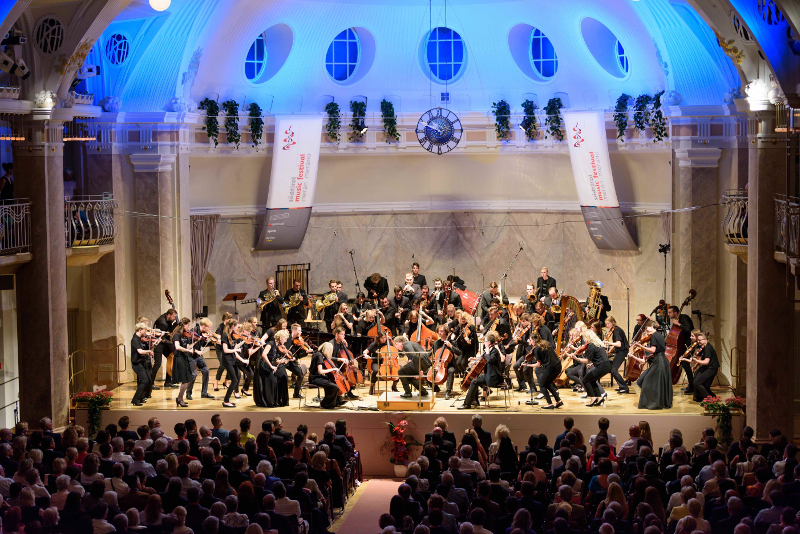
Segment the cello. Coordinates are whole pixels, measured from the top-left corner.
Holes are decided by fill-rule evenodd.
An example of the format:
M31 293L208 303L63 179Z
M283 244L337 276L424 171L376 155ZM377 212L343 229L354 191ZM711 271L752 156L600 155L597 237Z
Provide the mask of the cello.
M447 379L447 368L453 357L453 354L445 343L445 340L442 340L442 347L435 351L432 365L429 369L427 375L427 380L436 385L444 383Z
M680 378L681 372L680 356L683 355L686 349L686 341L687 335L682 329L680 325L672 324L666 338L666 348L665 353L670 365L673 385L677 384ZM678 313L678 319L683 309L696 297L696 291L691 289L688 296L683 302Z
M635 345L646 343L650 341L651 335L643 335L645 330L644 326L638 331L635 339L630 343L633 350L629 351L629 356L634 356L628 358L628 363L624 378L632 383L636 381L644 370L647 358L644 349Z
M421 315L418 312L417 317L417 327L414 336L414 341L420 345L426 350L430 350L433 344L433 342L439 339L438 335L423 324Z
M339 388L340 393L345 394L350 391L351 385L339 369L327 356L324 356L322 363L324 369L332 369L335 371L326 374L332 375L333 380Z
M364 381L364 376L362 372L359 368L351 351L345 346L343 344L340 351L340 355L343 352L347 362L345 362L345 371L344 373L350 385L356 386Z

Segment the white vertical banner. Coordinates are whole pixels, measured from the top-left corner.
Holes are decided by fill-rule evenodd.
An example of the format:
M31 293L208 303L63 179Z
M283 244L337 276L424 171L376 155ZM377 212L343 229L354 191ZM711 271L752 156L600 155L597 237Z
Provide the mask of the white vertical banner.
M320 150L322 125L322 116L307 116L287 115L276 116L272 164L265 219L255 250L268 250L299 249L307 229L313 204Z
M590 234L598 249L637 250L637 246L631 237L624 223L617 198L612 176L605 125L604 113L600 111L563 111L566 130L566 136L579 202Z

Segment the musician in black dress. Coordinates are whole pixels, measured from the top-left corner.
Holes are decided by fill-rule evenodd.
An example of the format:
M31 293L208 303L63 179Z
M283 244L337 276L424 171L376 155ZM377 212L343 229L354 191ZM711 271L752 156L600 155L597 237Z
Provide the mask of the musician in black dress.
M611 368L611 375L618 385L617 393L624 394L629 393L629 388L618 370L625 360L628 353L629 344L624 330L618 326L614 317L610 316L606 318L605 324L608 331L604 343L610 356L613 356Z
M236 407L234 403L230 402L231 395L237 390L239 382L239 374L237 366L237 355L240 355L244 343L244 339L235 339L233 335L239 336L240 330L240 324L234 319L229 319L225 324L221 337L221 344L223 352L225 356L225 365L230 381L223 403L223 407L230 408Z
M540 315L544 319L544 323L552 334L556 327L557 326L554 314L550 311L549 307L540 301L535 305L536 313Z
M219 391L219 382L226 369L225 354L223 351L221 343L221 336L224 330L227 321L233 318L233 314L229 312L223 312L222 319L215 332L220 340L220 342L214 345L215 352L219 363L216 374L213 391ZM231 375L227 374L223 383L224 387L228 385L224 383L231 381Z
M457 369L461 374L466 371L468 360L472 358L476 355L478 348L477 330L473 316L463 310L459 316L459 323L453 331L451 335L451 340L455 339L458 346L461 351L461 355L458 359L457 364Z
M673 393L670 363L665 354L666 343L662 335L656 331L657 323L649 319L645 324L643 337L650 334L650 339L647 345L642 345L637 342L633 346L641 347L645 352L645 358L639 358L631 353L630 357L649 364L648 368L642 372L636 383L641 388L638 408L651 410L668 409L672 407L673 401Z
M145 323L140 322L135 325L135 332L131 341L131 359L132 369L137 377L137 389L132 399L131 404L135 406L142 406L145 401L145 397L150 387L152 378L149 368L149 360L154 356L154 351L150 349L148 343L142 340L148 328Z
M433 365L435 365L437 356L443 347L446 347L452 354L446 368L447 375L445 399L449 400L452 393L452 389L457 367L456 361L461 357L462 353L458 346L450 340L448 328L444 325L438 325L437 332L439 338L433 345L431 360ZM439 391L436 384L434 387L435 392Z
M367 363L367 370L370 375L370 387L369 394L372 395L375 393L375 385L378 380L380 366L383 362L379 356L379 351L387 345L390 334L388 330L384 329L376 339L366 347L363 353L362 358L366 359ZM392 382L392 391L397 392L397 379Z
M305 308L309 306L309 301L308 296L305 290L301 288L300 280L295 279L291 288L287 290L284 296L284 302L288 303L292 297L299 294L303 297L301 303L287 309L287 321L290 323L294 323L303 324L305 317Z
M291 334L286 330L281 330L275 333L274 338L268 345L270 345L270 356L272 364L275 368L274 375L276 379L276 383L274 396L275 400L275 406L282 407L289 405L288 381L288 374L286 368L286 364L292 357L291 351L285 346L290 340Z
M503 363L504 359L499 346L500 339L497 332L491 331L486 334L484 341L485 348L484 352L475 358L483 358L486 362L483 374L471 381L464 404L457 409L469 409L474 405L479 406L478 394L479 388L499 386L503 380Z
M280 318L275 325L266 330L266 341L270 341L274 340L274 336L278 331L285 330L288 332L288 323L286 319Z
M285 341L284 345L294 356L294 360L290 361L285 364L285 369L292 374L295 380L293 398L301 398L300 392L305 374L297 360L309 354L311 354L301 348L295 343L295 339L299 338L302 333L302 327L296 323L291 325L291 337Z
M388 297L389 287L387 279L378 273L373 273L364 283L364 287L367 293L367 300L382 299Z
M411 398L412 394L411 385L420 391L420 396L424 397L428 396L427 390L421 386L418 376L421 370L424 374L430 368L431 362L427 352L423 347L414 342L408 341L403 336L397 336L392 340L394 347L400 354L408 358L408 363L400 368L400 381L405 392L399 396L403 398Z
M271 358L271 353L276 350L274 341L266 341L266 333L262 339L266 343L254 354L255 362L255 375L253 381L253 399L256 405L260 407L277 407L277 389L278 381L276 375L278 368L273 362ZM288 388L285 395L288 399Z
M412 304L412 310L409 312L408 317L403 328L403 332L409 339L413 339L412 336L416 334L420 321L426 327L431 328L434 323L433 319L429 317L419 310L419 300Z
M193 389L198 373L202 375L201 398L208 398L214 401L214 397L208 394L209 372L208 366L204 358L203 349L214 346L214 341L203 336L212 333L213 323L205 316L194 329L195 334L200 337L195 344L200 350L200 354L195 354L189 361L192 379L189 384L186 394L186 400L193 400L192 395Z
M530 366L522 366L526 362L526 358L533 350L533 342L529 341L532 327L531 320L531 316L527 313L523 313L519 318L519 324L515 333L511 341L506 347L507 354L514 354L514 360L513 369L517 377L518 385L515 391L522 392L526 392L530 389L535 391L535 387L533 376L533 368Z
M542 301L549 293L550 287L556 287L556 279L549 276L549 271L547 267L542 267L540 273L541 276L537 279L536 290L536 296L537 300Z
M427 285L426 277L419 272L420 266L418 262L413 262L412 267L413 283L418 285L421 287Z
M285 301L275 287L275 281L273 277L267 278L267 288L263 290L259 293L258 298L264 301L272 299L261 311L261 318L262 328L266 329L272 326L282 317L281 310L281 305Z
M694 334L700 348L692 358L696 365L700 366L694 378L694 383L695 389L693 398L695 402L700 402L711 394L711 387L720 366L716 352L713 346L709 343L705 333L696 330Z
M240 395L237 395L238 391L234 393L237 399L243 396L250 396L249 389L253 379L254 372L251 366L251 361L253 356L258 350L258 344L254 340L258 340L258 336L254 326L249 322L244 322L240 329L241 334L246 338L245 343L239 355L237 355L237 367L243 379Z
M340 390L332 376L333 373L339 373L337 364L333 363L332 356L334 349L333 345L329 342L325 342L319 348L319 350L313 352L309 368L309 383L323 388L324 392L324 396L320 402L320 407L326 409L333 409L344 403L339 397ZM326 368L325 363L326 361L330 363L332 367Z
M553 346L543 338L535 342L534 353L535 362L532 364L535 369L543 370L539 376L541 390L547 403L542 409L553 409L561 407L564 403L560 398L557 387L555 386L554 382L561 372L561 364ZM551 392L557 404L553 404L550 398Z
M189 360L197 355L202 355L202 350L198 348L199 336L190 328L191 320L188 318L183 318L175 329L172 334L173 356L173 379L180 384L179 394L176 398L176 407L189 407L184 401L185 393L192 378Z
M167 333L163 341L155 345L154 350L154 357L151 372L150 390L156 390L160 389L155 384L162 362L162 357L167 359L167 369L172 368L173 347L169 336L178 325L177 319L178 317L177 311L173 309L169 309L155 320L153 328ZM173 382L171 374L167 371L164 384L164 388L178 388L179 386Z
M601 340L593 330L587 328L583 331L582 336L584 342L588 343L587 347L583 354L574 358L587 365L587 372L583 379L584 384L589 402L586 406L596 406L603 405L607 396L600 388L599 382L603 376L609 373L611 367L611 363L608 359L606 351Z
M680 309L676 306L670 306L667 311L670 329L674 325L679 326L681 330L681 335L684 340L688 340L694 328L693 322L690 316L685 314L680 314ZM694 392L694 379L690 363L685 361L681 363L682 368L686 374L687 380L687 387L682 392L689 394Z

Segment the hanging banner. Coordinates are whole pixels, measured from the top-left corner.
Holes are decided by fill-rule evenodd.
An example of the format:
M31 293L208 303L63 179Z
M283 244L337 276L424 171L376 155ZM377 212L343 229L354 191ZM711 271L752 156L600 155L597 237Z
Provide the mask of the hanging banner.
M254 250L275 250L298 249L303 241L310 218L314 196L321 143L322 116L289 116L276 116L272 164L266 212L259 239Z
M625 250L638 250L623 221L616 194L611 171L604 117L603 111L564 111L563 115L566 127L566 139L569 145L569 152L580 205L590 236L598 249Z

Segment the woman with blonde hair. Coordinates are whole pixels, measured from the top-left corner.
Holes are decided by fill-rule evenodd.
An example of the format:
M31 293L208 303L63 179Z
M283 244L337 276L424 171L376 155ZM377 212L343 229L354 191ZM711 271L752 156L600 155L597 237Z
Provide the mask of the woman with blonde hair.
M245 339L236 339L240 334L240 324L234 319L230 319L225 322L225 326L221 335L221 345L224 356L226 369L230 380L222 406L228 408L233 408L237 405L229 401L231 396L238 388L239 382L239 375L237 365L237 355L241 358L241 352Z
M356 321L353 316L349 312L349 307L347 303L341 303L334 317L332 324L331 332L340 326L345 329L345 333L348 335L352 335L354 326Z
M649 422L643 420L639 422L638 426L640 430L640 439L643 439L649 442L652 448L653 441L652 436L651 428L650 427Z
M510 437L510 431L508 427L504 424L499 424L496 428L494 433L495 441L490 445L489 454L490 461L494 462L494 458L498 450L500 443L501 438L506 437Z
M623 513L622 517L627 517L628 510L628 506L624 491L618 482L611 482L608 487L605 498L598 507L595 517L597 518L601 518L605 510L611 502L617 502L622 508Z
M586 406L590 407L603 405L607 396L600 388L599 383L602 377L609 373L611 369L611 363L608 359L607 353L603 343L593 330L584 328L581 334L582 339L586 344L586 350L580 356L573 356L573 359L587 365L588 370L583 380L589 402Z
M164 458L168 466L167 473L164 475L168 478L176 477L178 476L177 471L179 463L177 457L174 453L170 453Z

